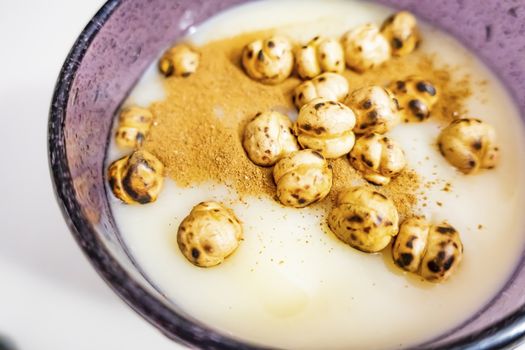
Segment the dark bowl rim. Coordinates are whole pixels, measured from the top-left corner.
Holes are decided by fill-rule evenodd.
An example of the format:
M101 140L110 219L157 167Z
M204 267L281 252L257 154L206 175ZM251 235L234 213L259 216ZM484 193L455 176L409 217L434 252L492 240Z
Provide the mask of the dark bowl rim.
M62 66L53 93L48 122L47 144L49 168L56 199L68 227L82 251L99 275L114 292L131 308L168 337L189 346L197 346L204 349L267 349L262 347L245 343L223 335L212 329L192 321L170 309L137 283L111 255L97 236L96 232L82 212L80 203L71 195L74 191L72 180L67 161L67 151L65 145L65 136L63 131L67 105L73 81L89 46L100 30L124 0L108 0L92 18L75 41ZM463 349L475 350L482 349L500 349L518 344L525 336L525 305L505 318L479 331L443 345L426 348L440 350Z

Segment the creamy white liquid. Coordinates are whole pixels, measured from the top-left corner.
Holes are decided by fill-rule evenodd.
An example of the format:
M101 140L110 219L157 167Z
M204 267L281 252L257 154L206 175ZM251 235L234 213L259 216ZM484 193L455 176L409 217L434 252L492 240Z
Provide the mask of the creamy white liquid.
M410 168L415 169L426 180L438 179L440 183L426 191L427 206L419 209L432 221L446 220L459 230L465 247L464 259L457 273L448 282L438 285L423 283L393 267L382 254L371 255L362 253L342 243L325 230L325 213L311 208L300 209L284 208L269 198L245 198L242 203L232 191L221 185L213 184L191 188L179 188L169 179L156 203L141 206L123 205L111 196L112 209L121 232L132 253L149 277L173 302L193 317L226 334L268 346L309 349L380 349L407 346L435 337L461 323L478 310L496 294L514 268L524 243L522 210L525 196L524 133L515 106L498 80L476 58L453 39L425 25L421 50L438 53L441 61L461 66L477 80L488 80L484 87L474 86L474 95L468 102L470 114L494 125L499 136L502 161L496 169L465 177L452 168L436 150L435 143L440 127L434 122L400 125L389 133L405 150ZM279 31L298 41L305 41L318 34L337 36L356 25L370 21L379 23L393 11L372 4L350 1L265 1L245 5L218 15L195 30L190 39L197 44L254 30L279 27ZM177 247L176 236L178 225L195 204L205 200L219 200L230 206L244 224L244 240L235 254L219 267L204 269L195 267L184 258ZM126 103L145 105L164 96L154 64L136 87ZM114 160L119 153L113 145L107 158ZM446 181L451 183L452 192L441 191Z

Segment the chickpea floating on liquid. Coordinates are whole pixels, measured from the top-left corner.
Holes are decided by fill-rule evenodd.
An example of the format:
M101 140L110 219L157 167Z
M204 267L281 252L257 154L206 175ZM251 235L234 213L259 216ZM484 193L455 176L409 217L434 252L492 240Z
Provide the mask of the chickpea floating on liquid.
M431 82L415 76L411 76L404 80L393 81L388 88L394 93L399 103L400 109L399 113L402 120L406 122L420 122L429 118L432 109L437 102L439 97L437 90Z
M265 84L271 85L280 83L290 76L293 68L294 58L290 42L285 38L276 36L263 40L257 40L250 43L243 49L242 56L242 64L247 74L253 79Z
M388 89L378 86L367 86L359 89L350 94L344 103L351 108L355 113L356 117L356 125L353 131L357 134L362 134L372 132L383 134L399 123L399 116L398 114L399 106L397 101L393 94Z
M174 76L181 77L187 77L196 72L199 64L200 56L199 54L187 45L183 44L178 44L166 51L159 61L159 71L166 77Z
M150 129L153 121L153 114L148 109L134 106L122 110L119 116L118 127L115 136L115 140L118 146L122 148L135 148L141 145Z
M355 137L352 130L355 124L355 116L352 110L340 102L336 102L321 98L317 98L309 102L301 108L296 122L294 125L294 131L298 138L299 144L304 148L309 148L317 151L327 158L337 158L349 152L352 148L355 141Z
M378 27L375 24L369 23L357 27L351 30L344 35L342 41L347 66L352 69L360 73L380 65L390 59L391 55L391 51L390 46L387 40L380 32Z
M307 149L294 152L282 158L275 166L273 171L273 175L277 188L277 197L283 205L299 208L306 206L322 199L329 193L332 185L332 171L326 160L321 154L313 150Z
M418 274L428 281L435 282L441 282L446 280L452 275L459 265L461 261L463 253L463 246L458 232L451 226L445 223L438 225L431 225L425 220L421 218L410 218L403 222L395 242L392 247L392 255L395 263L401 268L409 272Z
M341 73L345 67L344 54L342 46L337 40L315 36L308 44L301 47L295 53L297 72L302 79L311 79L323 72Z
M449 163L465 174L473 174L477 172L481 169L491 169L495 167L499 160L499 149L496 144L496 136L494 128L490 125L478 119L470 118L454 120L451 124L441 131L438 141L438 146L441 153Z
M427 221L422 218L413 217L404 221L400 227L400 230L392 247L392 255L396 265L409 272L418 273L422 259L426 251L428 236L430 225Z
M335 101L341 101L345 99L349 91L348 81L341 75L334 73L323 73L308 81L306 81L301 84L294 90L293 101L299 109L305 104L316 98L322 98Z
M382 194L367 187L355 187L343 191L338 195L337 203L328 216L328 224L330 228L339 239L345 243L361 251L370 253L379 251L385 248L391 240L398 232L398 212L392 201Z
M349 159L354 168L361 172L366 180L376 185L385 185L389 183L391 179L400 173L406 165L406 161L404 153L400 146L393 140L385 136L374 133L370 133L358 138L352 150L349 155Z
M108 177L110 186L115 196L127 204L144 204L154 202L157 198L163 186L164 166L154 155L144 150L138 150L129 155L114 161L110 166L108 170Z
M259 113L245 126L243 140L243 146L247 154L251 161L258 165L265 166L271 166L284 156L299 149L295 136L292 133L292 123L286 115L275 111Z
M190 213L181 223L178 229L177 236L177 241L179 248L185 257L193 264L200 267L211 267L220 264L238 248L239 244L243 237L243 233L242 226L232 210L217 202L210 201L200 203L192 209Z
M385 20L381 28L381 32L390 44L393 57L394 56L404 56L409 54L416 49L421 39L415 16L406 11L401 11L394 14Z

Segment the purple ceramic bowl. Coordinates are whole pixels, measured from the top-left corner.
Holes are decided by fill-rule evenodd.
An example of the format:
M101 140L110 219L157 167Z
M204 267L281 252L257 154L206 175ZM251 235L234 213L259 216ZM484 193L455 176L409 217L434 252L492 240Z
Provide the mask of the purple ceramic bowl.
M114 221L106 196L104 181L104 159L109 140L113 116L141 74L162 49L186 33L188 29L220 11L246 1L240 0L109 0L82 32L69 54L58 78L51 108L48 135L50 165L56 193L66 221L81 248L104 280L126 303L171 339L194 348L217 349L256 349L260 347L237 340L216 331L194 319L168 301L145 276L127 252ZM523 117L525 113L525 0L482 1L478 0L378 0L388 6L407 9L455 36L479 55L503 80L519 105ZM418 349L499 349L516 343L525 336L525 262L523 258L514 274L499 294L466 322L448 333L416 347Z

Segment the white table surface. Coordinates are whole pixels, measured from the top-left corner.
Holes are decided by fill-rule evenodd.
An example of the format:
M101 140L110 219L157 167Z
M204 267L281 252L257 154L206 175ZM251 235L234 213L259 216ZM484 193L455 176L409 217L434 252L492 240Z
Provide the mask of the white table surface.
M124 304L101 280L81 253L65 225L53 195L48 168L46 149L46 134L49 105L56 78L68 51L79 33L99 7L103 4L103 0L22 0L14 1L0 0L0 158L2 162L0 167L0 335L6 336L21 350L155 349L183 349L163 336Z

